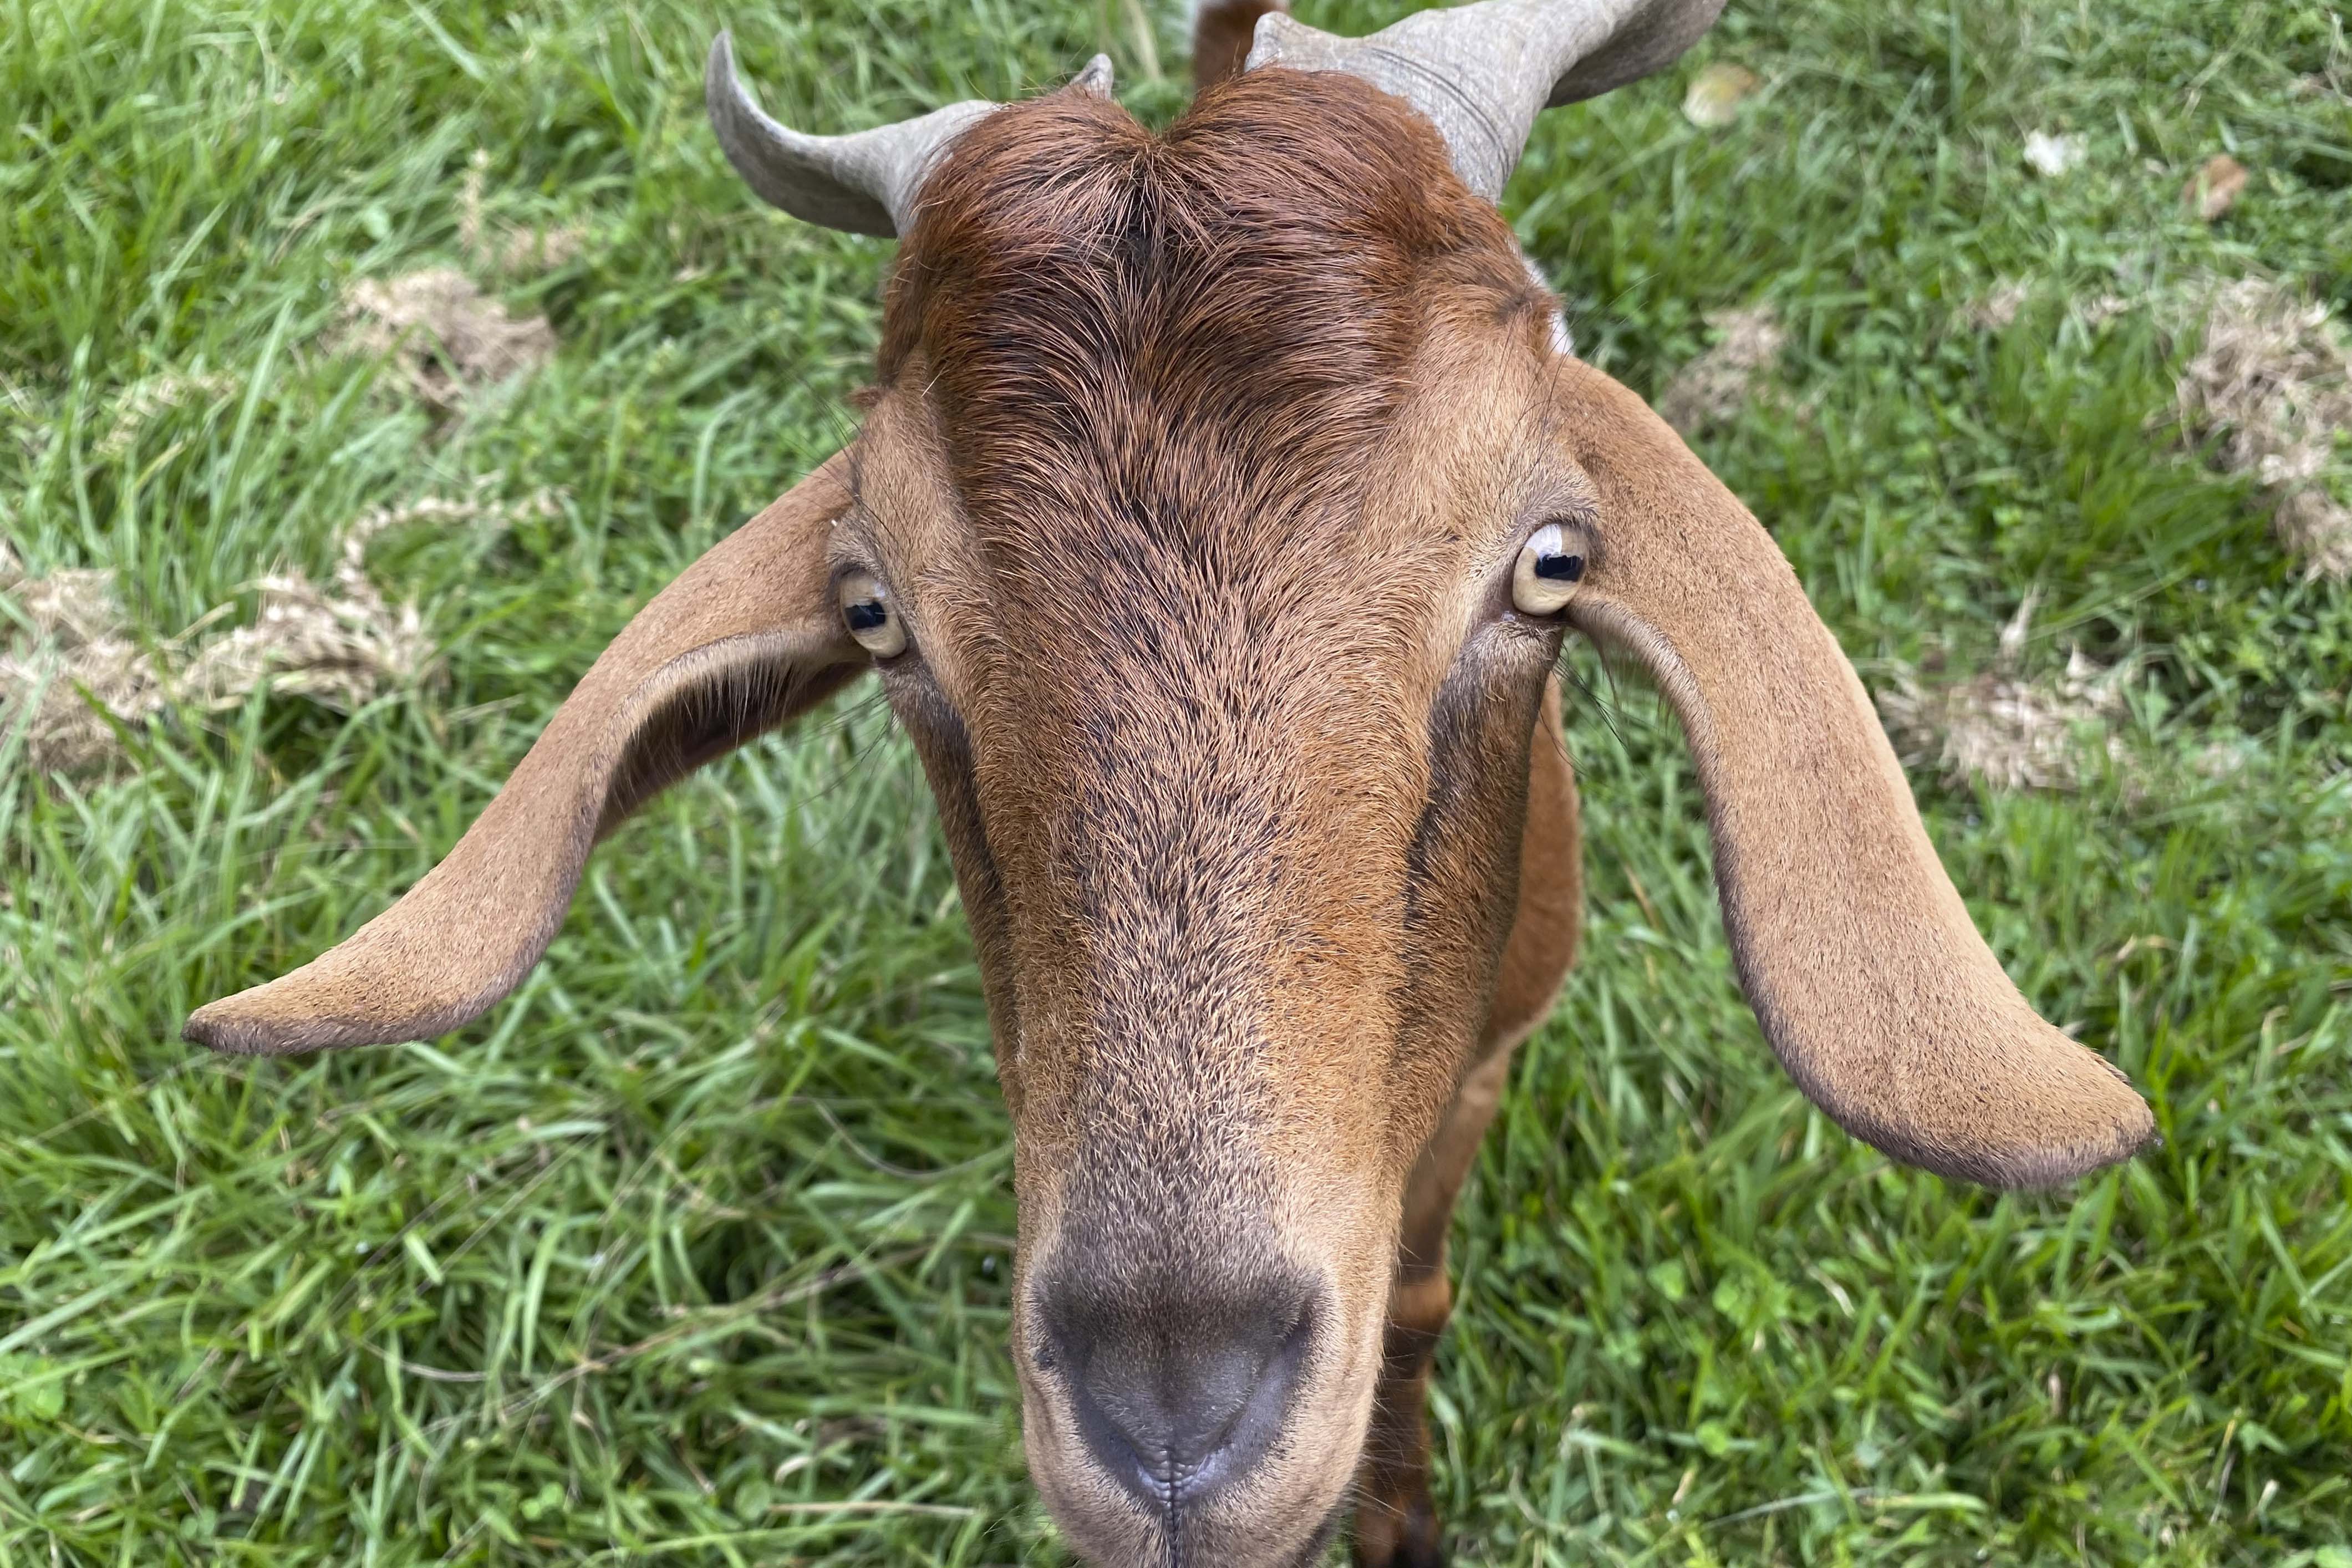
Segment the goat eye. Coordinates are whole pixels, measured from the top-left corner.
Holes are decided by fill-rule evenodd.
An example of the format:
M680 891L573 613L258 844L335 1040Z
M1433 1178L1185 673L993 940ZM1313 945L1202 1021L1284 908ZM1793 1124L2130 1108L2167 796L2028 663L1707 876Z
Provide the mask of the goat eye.
M1572 546L1566 528L1555 522L1538 529L1526 542L1516 563L1513 579L1513 603L1521 613L1534 616L1549 616L1560 613L1573 597L1585 568L1584 556Z
M905 629L887 590L872 574L855 571L842 577L837 590L844 623L853 639L877 658L889 658L904 651L908 644Z

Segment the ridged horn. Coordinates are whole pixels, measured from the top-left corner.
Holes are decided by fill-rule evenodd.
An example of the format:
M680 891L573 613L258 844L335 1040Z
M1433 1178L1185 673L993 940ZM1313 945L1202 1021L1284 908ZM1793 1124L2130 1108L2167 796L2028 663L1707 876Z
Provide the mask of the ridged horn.
M1454 8L1421 11L1364 38L1347 38L1306 26L1277 9L1260 18L1245 68L1275 64L1298 69L1346 71L1408 101L1434 122L1445 141L1455 170L1470 187L1491 201L1498 199L1540 110L1590 98L1654 72L1675 60L1714 24L1724 0L1482 0Z
M768 116L735 73L730 34L722 30L714 42L706 70L706 102L712 126L729 161L761 199L802 219L828 228L888 237L903 234L911 223L921 187L940 155L965 129L1002 106L980 100L957 103L908 121L841 136L813 135L794 131ZM1089 84L1098 76L1107 91L1108 61L1098 61L1083 75Z

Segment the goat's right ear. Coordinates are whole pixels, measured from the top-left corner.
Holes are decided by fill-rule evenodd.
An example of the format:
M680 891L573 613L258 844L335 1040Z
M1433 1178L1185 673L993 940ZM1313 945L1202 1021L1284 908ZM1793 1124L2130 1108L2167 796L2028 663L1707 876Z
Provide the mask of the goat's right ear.
M511 992L541 957L561 924L591 847L637 805L687 773L793 718L867 667L866 656L846 634L830 587L826 548L832 523L849 506L845 455L838 455L696 562L636 616L595 662L499 793L446 858L388 910L320 958L279 979L200 1008L185 1024L185 1038L226 1052L266 1055L433 1037L472 1021Z

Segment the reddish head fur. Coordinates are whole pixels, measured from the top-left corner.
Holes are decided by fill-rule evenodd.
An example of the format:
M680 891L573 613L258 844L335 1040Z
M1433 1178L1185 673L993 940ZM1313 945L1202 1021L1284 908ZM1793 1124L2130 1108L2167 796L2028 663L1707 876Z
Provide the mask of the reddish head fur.
M1152 136L1113 102L1069 91L1001 110L967 133L932 179L891 287L879 370L889 383L920 344L959 486L976 531L995 548L1024 549L1040 502L1099 519L1136 504L1212 522L1222 545L1265 553L1345 502L1366 447L1389 432L1424 321L1415 291L1441 259L1461 259L1502 299L1547 303L1517 263L1507 226L1452 178L1442 144L1409 110L1349 77L1266 70L1207 91L1163 137Z

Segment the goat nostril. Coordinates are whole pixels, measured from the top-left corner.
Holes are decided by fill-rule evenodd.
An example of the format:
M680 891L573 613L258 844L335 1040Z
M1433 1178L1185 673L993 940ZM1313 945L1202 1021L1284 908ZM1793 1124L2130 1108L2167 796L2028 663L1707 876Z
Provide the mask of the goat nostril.
M1085 1301L1085 1291L1047 1287L1042 1312L1052 1342L1033 1357L1040 1371L1060 1370L1080 1436L1097 1461L1140 1500L1160 1508L1192 1500L1247 1472L1261 1459L1281 1428L1314 1331L1312 1290L1287 1281L1279 1287L1157 1302L1149 1311L1106 1310Z

